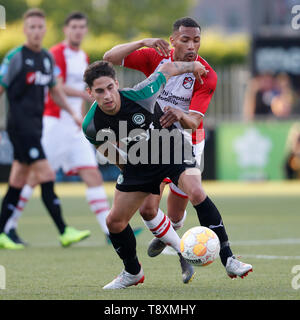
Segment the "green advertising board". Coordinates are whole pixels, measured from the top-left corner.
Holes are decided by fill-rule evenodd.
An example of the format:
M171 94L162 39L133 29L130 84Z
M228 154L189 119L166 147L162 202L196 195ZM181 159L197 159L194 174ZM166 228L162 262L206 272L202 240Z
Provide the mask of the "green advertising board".
M217 179L224 180L279 180L285 178L284 169L284 165L286 154L286 142L292 122L266 122L262 123L258 122L249 124L231 123L221 125L217 128L216 137L216 145Z

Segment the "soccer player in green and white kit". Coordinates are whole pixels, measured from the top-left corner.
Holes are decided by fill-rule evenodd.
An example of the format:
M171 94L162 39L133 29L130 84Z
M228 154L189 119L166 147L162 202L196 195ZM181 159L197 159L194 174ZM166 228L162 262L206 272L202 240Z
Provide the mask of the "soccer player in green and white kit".
M46 31L45 13L39 9L30 9L24 15L24 31L26 38L25 44L9 52L2 63L0 74L0 95L6 90L9 103L7 126L7 131L14 148L14 160L10 173L8 190L2 202L0 218L0 249L22 249L24 245L13 242L4 232L5 225L12 214L20 196L21 190L30 177L34 177L41 186L42 199L60 234L59 240L62 245L66 246L90 236L90 230L80 231L66 225L63 219L59 200L54 191L55 174L48 162L41 144L42 126L42 119L46 89L49 89L51 95L58 105L70 113L79 127L82 121L72 110L68 104L66 98L61 89L56 83L52 56L42 46L42 41Z
M217 209L208 215L202 211L199 205L204 200L205 194L201 186L201 174L190 154L186 155L183 148L188 143L179 129L172 125L166 129L176 133L182 138L179 147L176 143L176 139L170 141L169 147L162 143L162 139L159 139L154 149L152 144L155 134L162 129L160 119L163 113L156 100L170 77L189 72L193 73L201 84L201 76L206 76L206 70L200 62L171 62L163 64L155 73L132 89L119 90L118 82L112 65L108 62L98 61L89 66L84 75L84 79L88 86L88 90L92 97L96 100L86 116L83 125L83 130L88 140L95 145L109 158L109 150L100 147L108 140L104 138L113 138L120 149L125 140L130 150L142 141L145 143L149 161L145 163L131 163L129 152L127 161L122 167L122 173L117 182L113 206L106 220L113 246L123 262L125 268L113 281L106 285L103 289L121 289L144 282L144 273L136 254L136 241L129 222L144 200L150 194L160 194L160 183L165 177L169 177L177 186L187 194L197 213L201 226L219 225L222 219ZM156 237L169 244L179 253L179 237L171 225L170 221L164 214L162 218L156 213L146 221L146 225ZM228 240L224 225L218 228L218 236L221 243ZM251 265L241 263L242 273L248 272L253 269ZM151 150L159 150L158 161L153 162ZM163 153L168 153L170 158L167 164L163 162ZM127 127L125 131L120 127L121 123ZM178 149L180 153L180 162L177 161ZM138 130L144 129L144 134L138 134ZM232 256L232 252L228 250L228 257ZM130 134L124 137L122 131ZM108 142L112 144L113 140Z

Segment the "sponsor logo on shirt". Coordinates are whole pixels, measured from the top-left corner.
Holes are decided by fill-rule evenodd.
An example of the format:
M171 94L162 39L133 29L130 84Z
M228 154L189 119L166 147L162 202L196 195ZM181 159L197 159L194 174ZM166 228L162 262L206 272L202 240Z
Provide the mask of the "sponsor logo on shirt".
M179 107L182 106L189 106L191 100L191 96L185 97L181 96L173 95L171 91L169 91L163 90L161 94L159 95L158 100L165 101L165 102L173 104L175 106L179 105ZM182 108L183 110L183 107Z
M43 61L44 66L47 73L50 72L51 67L51 63L49 59L50 58L44 58Z
M28 57L25 61L25 64L30 66L34 66L34 60L29 58Z
M47 74L43 74L42 72L38 71L34 72L28 72L26 75L26 84L30 85L34 84L36 85L40 85L44 86L49 84L51 81L51 75Z
M125 181L124 180L123 174L120 174L117 179L117 184L121 184Z

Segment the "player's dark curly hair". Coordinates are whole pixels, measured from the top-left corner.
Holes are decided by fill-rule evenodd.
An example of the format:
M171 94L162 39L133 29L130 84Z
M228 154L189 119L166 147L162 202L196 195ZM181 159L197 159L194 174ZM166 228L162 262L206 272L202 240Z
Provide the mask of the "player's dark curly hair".
M184 17L175 21L173 25L173 32L178 31L180 27L180 26L196 28L199 28L201 32L201 28L199 24L193 19L189 17Z
M110 62L104 61L97 61L88 66L88 67L85 71L84 76L84 80L90 89L91 88L92 88L94 80L100 77L104 76L109 77L115 80L116 80L116 73L113 66Z

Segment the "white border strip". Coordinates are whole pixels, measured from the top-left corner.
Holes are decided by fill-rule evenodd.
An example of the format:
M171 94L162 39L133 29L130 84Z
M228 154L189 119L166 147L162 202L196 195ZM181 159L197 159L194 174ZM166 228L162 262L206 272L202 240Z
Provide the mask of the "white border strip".
M250 246L271 245L281 245L292 244L292 245L296 244L300 244L300 239L298 238L294 238L288 239L290 238L286 238L284 239L279 239L253 240L247 240L243 241L243 240L234 241L230 241L230 245L231 244L239 246Z
M206 116L202 113L198 111L194 110L189 110L189 112L192 112L197 113L201 115L203 116L201 117L205 117Z
M262 255L248 254L244 254L246 255L241 254L241 257L244 258L244 257L247 258L261 259L270 260L300 260L300 256L284 256L266 255Z

